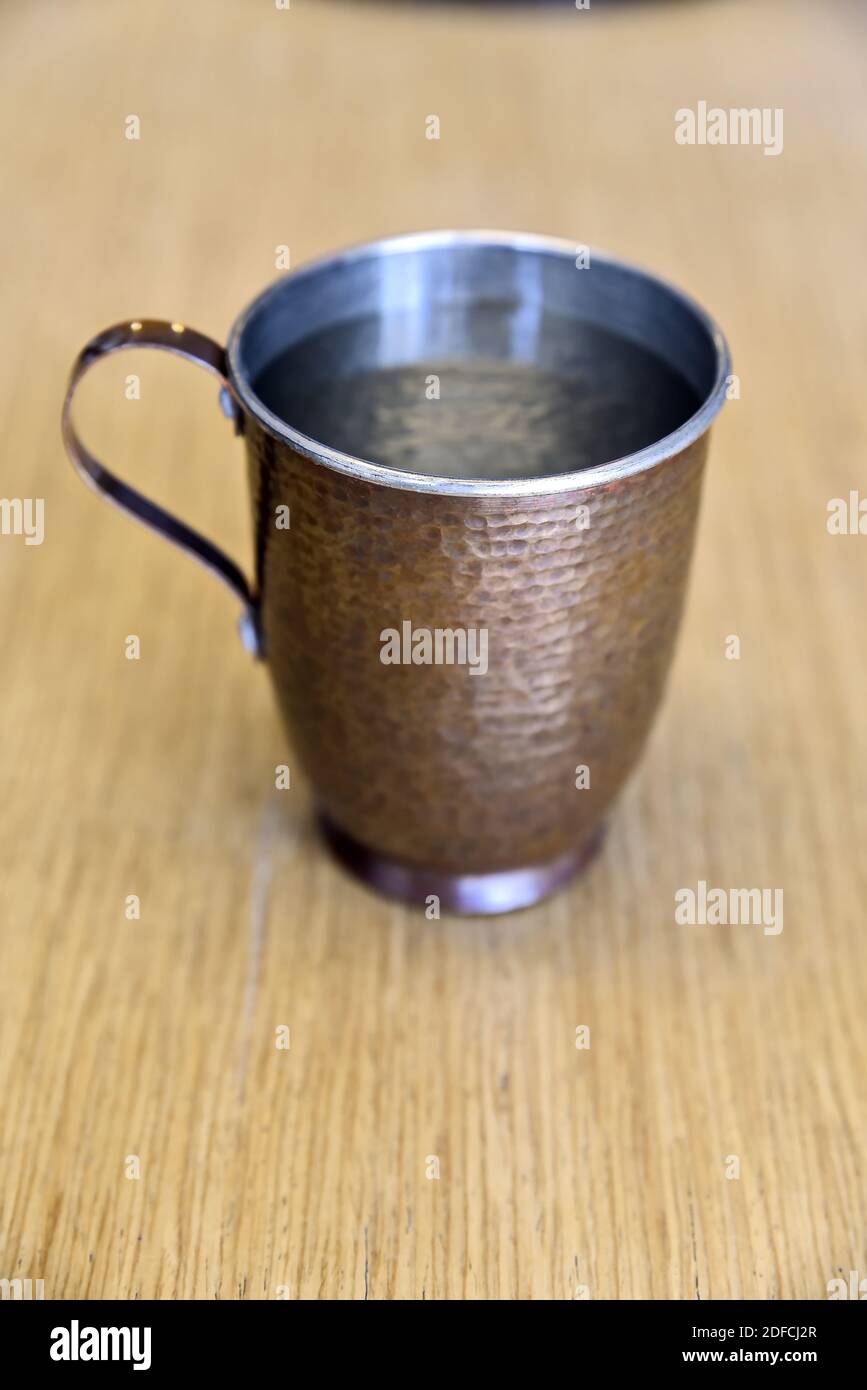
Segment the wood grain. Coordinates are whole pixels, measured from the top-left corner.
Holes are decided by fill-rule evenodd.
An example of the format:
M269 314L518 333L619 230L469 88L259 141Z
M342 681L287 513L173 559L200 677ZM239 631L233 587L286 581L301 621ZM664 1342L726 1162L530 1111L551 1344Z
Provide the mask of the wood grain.
M865 1169L865 584L867 537L827 534L827 500L865 485L864 353L867 346L865 12L857 3L755 0L538 9L304 2L283 13L265 3L54 3L4 8L0 23L4 299L1 410L4 496L45 498L45 543L0 535L3 760L0 805L0 1277L44 1278L46 1297L273 1298L822 1298L837 1271L867 1273ZM236 641L232 600L204 573L86 493L64 462L57 421L67 366L91 333L129 314L176 317L222 339L244 302L275 274L275 246L289 244L293 263L370 236L440 225L533 229L603 246L666 273L705 302L728 330L742 387L716 429L689 606L664 713L592 871L545 908L497 921L428 920L368 895L336 870L312 833L305 787L274 791L274 767L287 755L266 680ZM204 375L144 354L108 364L83 389L79 421L95 451L246 560L250 544L242 460ZM676 145L673 111L698 102L785 109L785 150ZM785 929L676 925L673 893L698 883L785 890ZM141 374L141 401L124 396L128 372ZM123 138L127 115L140 116L141 140ZM141 660L124 658L127 635L141 637ZM440 141L423 137L430 113L441 117ZM725 659L727 635L740 636L741 660Z

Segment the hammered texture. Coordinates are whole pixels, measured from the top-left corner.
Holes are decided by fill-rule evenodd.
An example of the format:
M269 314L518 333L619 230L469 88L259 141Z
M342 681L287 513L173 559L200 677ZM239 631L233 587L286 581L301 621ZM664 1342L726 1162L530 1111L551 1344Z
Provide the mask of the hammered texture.
M428 868L472 873L541 864L585 845L637 759L661 697L680 619L698 508L707 436L670 460L619 482L543 497L458 497L408 491L350 478L304 458L248 418L246 424L265 650L281 712L318 804L335 824L372 850ZM417 628L485 628L488 633L488 670L473 676L466 665L383 665L381 633L408 620ZM589 767L590 788L576 789L576 766ZM276 527L276 507L290 507L290 528ZM586 530L577 525L583 506L590 511Z

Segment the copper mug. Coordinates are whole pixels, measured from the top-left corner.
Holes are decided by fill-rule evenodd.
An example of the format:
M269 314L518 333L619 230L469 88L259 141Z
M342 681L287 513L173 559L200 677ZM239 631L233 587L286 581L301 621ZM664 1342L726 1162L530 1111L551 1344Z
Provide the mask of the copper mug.
M181 324L141 319L118 324L88 342L73 366L63 413L64 442L75 466L96 490L209 566L241 600L243 641L269 668L278 704L310 783L322 828L339 859L370 885L405 900L470 913L504 912L534 903L577 873L598 845L606 811L638 759L661 696L678 629L695 530L709 428L724 400L730 364L724 336L700 307L661 280L616 259L550 238L482 232L444 232L397 237L317 261L270 285L235 321L226 348ZM255 542L252 581L219 548L117 479L85 449L71 422L71 401L84 371L109 352L148 345L195 360L221 379L221 404L246 442ZM382 387L400 385L396 403Z

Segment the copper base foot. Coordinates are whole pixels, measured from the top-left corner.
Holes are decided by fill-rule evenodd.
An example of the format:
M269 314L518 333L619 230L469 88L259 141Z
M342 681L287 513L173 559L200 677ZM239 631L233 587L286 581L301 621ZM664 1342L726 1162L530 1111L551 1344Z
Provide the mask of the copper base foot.
M424 908L436 897L442 910L468 915L495 915L527 908L541 901L580 873L590 862L600 847L604 836L604 827L600 827L584 846L545 864L520 869L464 874L423 867L382 855L361 844L332 823L327 817L320 815L319 823L327 844L338 861L356 877L381 894Z

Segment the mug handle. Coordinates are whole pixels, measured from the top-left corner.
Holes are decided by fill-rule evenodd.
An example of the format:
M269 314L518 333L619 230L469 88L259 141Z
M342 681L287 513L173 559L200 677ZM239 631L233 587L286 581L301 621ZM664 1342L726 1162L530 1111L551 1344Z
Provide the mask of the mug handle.
M81 441L72 422L72 403L75 392L83 376L97 361L113 352L134 348L157 348L183 357L206 368L220 379L222 386L220 398L224 412L235 420L236 434L242 430L242 419L229 386L225 350L211 338L179 323L143 319L124 322L107 329L92 338L78 355L72 367L62 412L62 434L68 455L84 481L108 500L192 555L221 579L243 603L239 629L244 646L256 656L263 656L258 600L249 582L234 561L213 543L115 476L92 455Z

